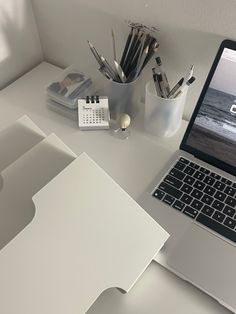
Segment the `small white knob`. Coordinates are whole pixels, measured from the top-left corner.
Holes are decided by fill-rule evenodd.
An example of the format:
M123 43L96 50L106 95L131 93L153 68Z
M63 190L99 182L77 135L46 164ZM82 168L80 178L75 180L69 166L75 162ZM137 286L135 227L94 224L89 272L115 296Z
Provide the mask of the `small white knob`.
M129 115L127 114L122 114L120 117L118 122L120 129L124 131L125 130L128 128L131 122L131 119Z

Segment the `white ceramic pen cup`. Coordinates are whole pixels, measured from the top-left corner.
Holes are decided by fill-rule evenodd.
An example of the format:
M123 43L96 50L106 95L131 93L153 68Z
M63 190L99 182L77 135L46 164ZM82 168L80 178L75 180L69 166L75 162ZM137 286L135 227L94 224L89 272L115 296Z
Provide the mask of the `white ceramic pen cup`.
M140 100L140 88L138 88L138 83L139 79L135 79L137 80L127 83L119 83L111 80L107 80L105 84L105 92L108 97L109 101L109 105L110 115L112 119L118 119L121 114L126 113L130 115L132 120L136 115L138 113Z
M145 107L144 126L146 131L154 135L161 137L170 137L175 134L180 127L183 113L186 96L186 93L182 94L175 98L169 99L163 98L157 95L153 81L149 81L146 85L145 94Z

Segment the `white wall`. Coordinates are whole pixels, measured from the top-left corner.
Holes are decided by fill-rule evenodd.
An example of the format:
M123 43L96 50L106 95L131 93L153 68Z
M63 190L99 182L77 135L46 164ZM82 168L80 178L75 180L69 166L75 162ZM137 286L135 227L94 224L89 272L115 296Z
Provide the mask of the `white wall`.
M189 117L195 105L201 89L219 44L224 37L236 38L236 0L230 0L145 0L97 0L93 1L83 0L32 0L45 58L49 61L58 65L65 66L76 62L82 70L93 76L100 77L96 70L97 66L88 48L86 41L88 39L109 59L111 55L111 40L110 31L113 26L117 38L119 51L123 47L128 30L123 20L129 19L158 27L160 31L157 35L160 42L160 48L159 52L165 65L166 71L172 83L178 80L186 71L190 64L195 64L197 81L191 89L189 95L185 110L185 117ZM151 70L143 74L144 82L151 78Z
M39 63L42 59L42 52L34 16L30 0L0 0L0 89Z

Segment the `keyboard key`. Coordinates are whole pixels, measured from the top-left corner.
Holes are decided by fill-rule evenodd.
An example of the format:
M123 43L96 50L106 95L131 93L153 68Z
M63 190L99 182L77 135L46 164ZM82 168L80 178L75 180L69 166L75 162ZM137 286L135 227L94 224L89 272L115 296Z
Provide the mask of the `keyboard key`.
M200 169L201 172L207 175L211 174L209 173L211 172L207 169L202 167Z
M184 194L181 198L180 200L186 204L188 205L192 202L193 198L190 196L186 194Z
M219 222L223 222L223 220L224 220L226 216L222 213L218 211L215 211L215 212L212 217L213 218Z
M229 216L232 217L235 215L236 211L236 210L231 207L227 205L226 205L223 211L223 213L224 213Z
M200 166L192 162L190 162L189 166L190 166L195 169L197 170L201 167Z
M212 205L212 207L220 211L224 208L224 204L220 201L216 200L215 199Z
M182 185L184 183L181 183L183 182L169 175L167 175L164 180L165 182L177 188L178 190Z
M209 186L206 186L203 192L204 192L209 195L212 196L213 196L216 191L217 190Z
M205 183L204 183L200 181L196 181L194 185L194 187L200 190L203 190L205 187L206 186Z
M181 191L186 192L184 193L190 194L193 189L194 188L186 184L184 184L181 189Z
M204 193L196 189L194 189L191 194L191 196L192 196L197 199L200 199L202 196L203 194Z
M197 216L196 220L202 224L216 232L225 237L236 243L236 232L219 223L215 221L211 218L201 213Z
M204 195L201 200L203 202L207 205L211 205L214 199L212 199L214 198L208 195Z
M179 170L182 171L183 171L186 166L186 165L180 162L177 162L174 167Z
M177 200L173 203L172 207L180 211L182 211L185 206L186 205L182 202L178 200Z
M163 182L159 185L159 189L172 196L178 199L183 195L183 192L182 192L171 186Z
M195 178L201 181L204 179L205 175L201 172L200 171L196 171L195 175L194 173L194 178Z
M226 217L225 222L224 220L224 225L232 229L234 229L236 226L236 220L232 219L233 218Z
M232 183L232 181L222 177L221 180L221 181L227 185L231 185Z
M190 217L194 219L194 217L195 219L198 213L198 211L194 209L189 206L186 206L183 212L185 214Z
M184 171L184 173L185 173L191 176L194 174L195 170L192 168L188 166L187 166Z
M219 180L221 178L220 175L217 174L213 172L211 172L210 175L212 178Z
M217 200L219 200L223 202L225 200L226 196L226 194L222 192L218 191L217 191L214 196Z
M191 177L188 175L187 175L183 181L188 184L191 185L195 182L195 179Z
M180 171L175 168L174 168L168 173L171 175L180 180L184 180L182 179L186 176L185 175L184 173Z
M225 188L225 184L219 181L216 181L214 185L214 188L219 189L217 190L223 191Z
M236 189L236 183L234 183L233 182L232 187Z
M187 165L191 162L190 161L182 157L181 158L180 156L179 161Z
M207 176L206 176L203 182L211 186L215 183L215 179L211 178L213 177Z
M169 195L167 195L163 198L163 202L169 205L173 205L172 204L175 200L175 198Z
M229 196L228 196L225 201L226 204L234 208L236 207L236 199Z
M214 209L213 208L206 205L205 204L202 210L202 214L203 213L208 216L212 216L213 212L214 214Z
M225 190L224 191L226 194L232 197L234 197L236 193L236 189L235 189L232 187L226 186Z
M165 193L162 191L157 189L153 194L153 196L160 200L164 197Z
M201 201L194 199L192 203L191 202L191 207L197 210L201 210L201 209L203 206L204 205Z

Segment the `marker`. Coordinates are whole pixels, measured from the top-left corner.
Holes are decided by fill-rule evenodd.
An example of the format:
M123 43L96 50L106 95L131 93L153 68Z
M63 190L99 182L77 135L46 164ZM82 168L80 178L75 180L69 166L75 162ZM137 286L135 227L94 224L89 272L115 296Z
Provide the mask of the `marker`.
M159 86L161 93L161 97L163 98L167 98L167 93L166 95L165 87L162 75L161 76L161 72L158 72L157 74L157 78Z
M156 71L155 73L155 68L152 68L153 76L154 83L157 95L157 96L161 96L161 92L158 81Z
M164 83L167 96L170 92L170 88L166 74L163 69L162 66L162 62L160 57L159 56L155 58L157 59L155 59L159 69L163 78Z
M193 75L186 83L178 92L174 94L174 98L178 97L181 93L185 93L184 92L196 79Z
M168 98L173 98L173 96L179 89L183 84L184 80L184 78L182 77L177 84L173 87L168 95Z

